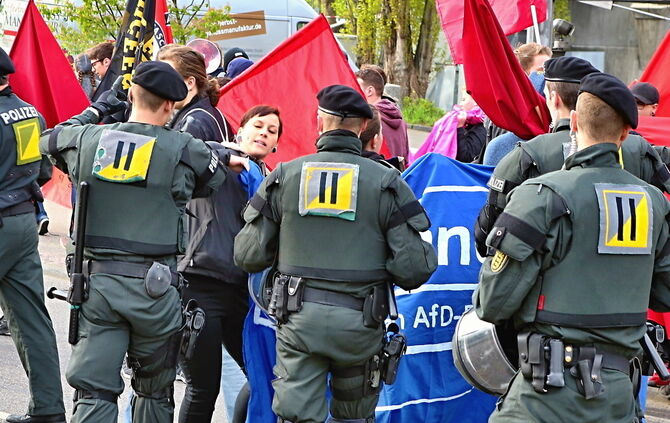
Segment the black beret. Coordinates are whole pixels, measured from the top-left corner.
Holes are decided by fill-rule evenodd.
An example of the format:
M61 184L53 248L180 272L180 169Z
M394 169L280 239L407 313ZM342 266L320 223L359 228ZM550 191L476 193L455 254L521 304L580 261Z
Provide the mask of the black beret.
M591 63L586 60L577 57L563 56L562 57L549 59L544 64L545 73L544 74L546 81L558 82L579 83L585 76L595 72L599 72L599 70L592 66Z
M636 102L631 92L623 82L614 76L604 73L598 73L588 74L582 81L579 89L579 93L587 92L601 99L611 107L633 128L637 128L638 118L638 112Z
M319 110L325 113L345 118L356 118L360 117L370 119L374 118L372 112L368 104L360 93L351 87L342 85L332 85L321 89L317 95L319 106Z
M652 84L644 82L640 82L632 86L631 91L635 99L646 105L658 104L659 100L659 93L657 89Z
M10 74L15 73L15 68L13 63L11 59L5 51L4 49L0 48L0 75L6 75Z
M132 82L141 86L150 92L160 97L168 100L177 101L183 100L186 97L188 90L181 75L168 63L156 61L141 62L136 68L132 78Z
M237 58L243 57L241 58L249 59L247 53L242 49L238 47L229 48L225 53L223 57L223 68L224 72L227 72L228 66L231 61Z

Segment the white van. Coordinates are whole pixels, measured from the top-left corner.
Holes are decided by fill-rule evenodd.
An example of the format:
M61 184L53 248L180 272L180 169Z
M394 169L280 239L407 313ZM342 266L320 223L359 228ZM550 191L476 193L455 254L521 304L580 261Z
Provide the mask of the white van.
M258 60L313 19L319 15L305 0L210 0L210 6L216 8L230 6L230 19L223 24L220 30L208 37L212 41L218 44L223 52L233 47L243 48L253 62Z

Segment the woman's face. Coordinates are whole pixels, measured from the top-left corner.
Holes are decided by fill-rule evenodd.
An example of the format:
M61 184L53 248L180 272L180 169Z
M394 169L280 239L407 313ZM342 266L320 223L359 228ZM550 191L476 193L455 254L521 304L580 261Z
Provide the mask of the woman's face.
M278 141L279 119L277 115L273 114L262 116L254 115L244 126L240 128L239 134L241 138L240 146L245 153L258 160L263 160L277 145Z

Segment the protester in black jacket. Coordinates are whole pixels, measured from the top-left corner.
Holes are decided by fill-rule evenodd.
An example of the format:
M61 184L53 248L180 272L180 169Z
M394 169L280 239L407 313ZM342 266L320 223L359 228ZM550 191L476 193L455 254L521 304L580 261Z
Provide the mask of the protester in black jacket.
M211 197L193 200L188 205L189 215L187 225L189 243L184 255L180 259L178 269L190 283L182 294L183 303L195 298L206 313L205 325L198 339L192 360L180 362L187 384L179 416L179 422L210 422L220 387L222 356L222 344L242 369L242 331L244 319L248 310L248 296L246 288L247 274L235 266L232 258L233 239L242 226L241 212L248 199L247 192L236 177L227 179ZM212 148L219 150L227 149L221 143L233 140L233 133L220 111L214 107L219 99L219 87L216 79L207 77L204 56L189 47L170 45L160 50L158 58L172 65L182 76L189 90L186 99L177 104L179 111L169 124L172 129L188 133L209 143ZM230 151L233 155L241 153Z
M187 97L176 104L177 113L169 124L170 127L178 131L187 132L197 138L207 141L220 141L233 142L233 131L220 110L216 108L220 95L219 91L220 87L216 78L210 78L200 66L205 62L202 54L189 47L172 44L164 47L159 52L158 59L168 63L183 76L188 89Z

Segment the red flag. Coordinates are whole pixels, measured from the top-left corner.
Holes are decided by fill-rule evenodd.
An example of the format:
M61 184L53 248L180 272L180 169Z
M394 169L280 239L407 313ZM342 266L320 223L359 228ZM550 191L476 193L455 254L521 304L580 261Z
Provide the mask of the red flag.
M156 0L155 20L154 29L154 40L156 44L155 53L162 47L167 44L171 44L174 42L171 27L169 23L169 15L166 0Z
M670 67L670 30L666 35L650 60L640 79L641 82L648 82L655 86L659 91L660 96L658 108L655 115L659 116L670 117L670 80L667 75L668 70Z
M500 24L505 35L513 34L533 25L531 7L535 5L538 23L544 22L547 17L547 5L546 0L490 0L489 2ZM463 34L464 0L436 0L436 5L442 28L447 38L454 63L463 64L463 47L462 42Z
M34 106L44 116L47 126L51 127L81 112L89 105L89 101L77 80L73 70L59 45L38 10L33 0L30 0L20 26L10 54L17 70L9 79L12 89L20 98ZM69 180L61 172L54 168L54 178L42 188L47 198L71 208Z
M521 138L528 139L547 132L551 118L544 99L535 89L516 58L511 47L494 15L491 7L486 0L466 0L465 6L463 34L464 71L467 89L473 98L494 124L512 132Z
M670 117L659 117L639 116L638 121L638 127L634 130L641 134L647 141L654 145L670 146Z
M315 152L315 141L318 136L316 114L318 104L315 96L320 89L329 85L338 84L350 86L360 91L356 78L334 37L326 18L322 14L277 47L263 58L222 88L222 94L218 107L225 115L228 121L236 127L244 113L250 108L259 104L267 104L275 106L280 109L284 129L283 134L279 141L278 152L267 156L267 164L272 168L279 162L287 161L303 155Z

